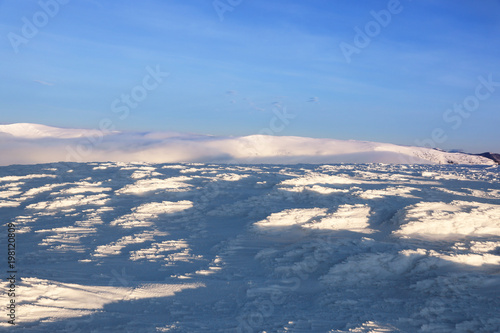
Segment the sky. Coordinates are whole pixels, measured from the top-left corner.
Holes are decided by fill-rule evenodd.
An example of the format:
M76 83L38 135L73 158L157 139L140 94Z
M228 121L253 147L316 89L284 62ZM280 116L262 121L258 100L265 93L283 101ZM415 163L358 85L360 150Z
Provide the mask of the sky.
M500 1L430 1L275 0L183 0L106 1L90 0L0 0L0 116L0 124L26 122L61 127L98 129L103 122L120 131L173 131L228 136L263 134L361 140L452 149L462 149L469 152L500 151L500 65Z

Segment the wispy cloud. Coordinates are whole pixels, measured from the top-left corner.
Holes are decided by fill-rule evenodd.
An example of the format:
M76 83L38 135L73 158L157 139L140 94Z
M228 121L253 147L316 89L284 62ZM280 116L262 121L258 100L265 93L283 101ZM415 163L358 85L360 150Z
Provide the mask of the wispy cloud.
M33 80L33 82L39 83L39 84L48 86L52 86L55 84L53 83L52 83L40 80Z

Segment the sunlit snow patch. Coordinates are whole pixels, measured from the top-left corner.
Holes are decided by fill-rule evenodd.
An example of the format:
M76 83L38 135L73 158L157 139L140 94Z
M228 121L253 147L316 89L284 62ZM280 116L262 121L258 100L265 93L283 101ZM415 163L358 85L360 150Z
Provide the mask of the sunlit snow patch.
M374 232L369 226L370 207L362 204L352 205L347 204L340 206L336 212L326 215L318 221L313 221L306 223L301 227L305 228L327 230L346 230L355 232L368 233Z
M327 184L358 184L365 182L362 180L352 178L345 175L330 175L319 173L310 173L301 177L289 179L282 182L278 185L304 185Z
M393 187L391 186L384 189L372 190L373 189L367 190L363 190L361 189L352 193L364 199L378 199L383 198L387 196L394 196L408 198L419 198L409 193L416 191L421 191L418 189L413 187L401 186Z
M387 325L372 321L368 321L359 326L355 328L352 328L347 331L339 330L333 330L328 333L383 333L396 332L399 330L391 325Z
M172 202L168 201L147 203L132 209L132 213L123 216L111 222L111 226L120 226L124 228L141 227L145 227L153 225L156 219L163 214L171 214L183 211L193 207L193 202L185 200L184 201Z
M73 210L77 206L91 205L100 206L105 205L109 200L108 194L98 194L96 195L76 195L68 197L58 197L51 201L47 202L40 202L29 205L26 209L47 210L52 210L63 209L68 208Z
M491 266L497 269L500 264L500 256L492 254L453 254L449 255L445 254L433 253L431 251L430 255L440 258L447 261L459 264L471 266L476 267Z
M107 257L113 255L118 255L122 253L122 249L132 244L138 244L154 240L156 236L163 236L167 235L167 233L154 230L152 231L145 231L145 232L132 235L125 236L114 242L107 244L98 246L94 252L92 256L99 257Z
M20 201L8 200L0 200L0 208L5 207L17 207L21 205L21 203Z
M283 191L300 193L303 192L308 192L325 195L336 194L344 194L349 192L349 189L340 189L327 187L319 185L300 185L302 186L286 187L279 187L279 190L283 190Z
M128 185L121 189L116 192L118 194L130 194L139 195L158 190L163 190L171 192L182 192L190 190L191 185L183 182L191 179L191 177L182 176L178 177L174 177L166 179L139 179L135 184Z
M272 214L264 220L254 223L254 225L260 232L267 232L280 231L279 228L288 227L300 227L304 229L314 230L346 230L355 232L370 233L374 232L369 227L368 223L370 214L370 207L361 204L353 205L346 204L339 207L337 211L332 213L327 213L328 209L324 208L298 209L290 209L280 212Z
M189 245L186 241L181 239L182 240L169 240L158 243L154 243L148 248L141 249L130 253L130 257L131 261L146 260L153 262L160 260L165 261L168 266L178 261L187 262L202 258L202 256L195 256L190 253Z
M92 286L59 282L34 278L23 278L19 286L23 291L18 300L18 320L24 323L38 321L52 322L69 318L86 316L103 309L106 304L118 302L125 302L143 299L173 296L183 290L204 287L203 283L179 284L143 284L136 287ZM2 326L8 325L4 322Z
M276 213L271 214L269 217L264 220L254 223L254 227L255 226L261 231L271 231L275 228L295 226L300 226L308 222L317 217L326 215L328 208L312 208L310 209L290 209L286 210Z
M323 282L332 286L337 287L344 285L372 284L376 281L379 283L390 283L391 280L400 278L401 275L418 269L417 265L419 260L427 257L427 251L423 249L415 250L404 250L397 253L370 253L349 257L345 262L333 266L328 273L321 278ZM419 271L423 271L429 267L423 266Z
M0 177L0 182L16 182L20 180L25 180L43 178L56 178L58 177L54 175L44 174L30 174L32 175L20 176L8 176Z
M102 183L103 182L90 183L92 182L81 181L83 182L77 182L73 184L77 186L75 186L69 187L71 188L61 190L58 194L65 194L63 195L69 194L92 193L110 192L112 189L108 187L101 187Z
M436 202L422 202L415 205L409 206L398 212L395 217L395 221L401 225L400 229L393 232L395 236L425 239L458 239L469 236L479 236L500 235L500 205L487 204L475 202L455 201L450 203Z
M93 228L75 227L66 227L56 228L45 230L39 230L35 232L40 233L44 233L51 234L44 239L39 245L42 246L49 246L50 251L56 251L63 252L72 251L77 252L84 253L87 248L82 242L82 238L89 237L96 233L97 229Z

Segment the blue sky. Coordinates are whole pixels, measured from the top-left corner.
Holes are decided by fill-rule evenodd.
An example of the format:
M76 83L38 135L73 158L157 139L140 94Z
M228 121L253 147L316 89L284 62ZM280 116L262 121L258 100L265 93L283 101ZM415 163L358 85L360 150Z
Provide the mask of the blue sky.
M273 127L272 134L390 142L408 145L425 144L447 149L464 149L471 152L500 151L500 43L500 2L496 0L472 1L376 1L328 0L306 1L222 0L216 3L227 10L217 12L213 1L148 0L144 1L52 0L32 1L0 0L0 55L2 88L0 92L1 123L30 122L63 127L98 128L101 119L110 119L117 130L173 131L220 135L251 135L267 130L278 111L293 114L283 126ZM370 42L351 55L348 63L340 45L355 46L356 26L365 33L368 28ZM126 115L116 111L122 95L130 95L133 90L140 99ZM149 73L147 68L169 74L158 84L146 78ZM383 26L375 21L371 11L390 13ZM447 109L469 102L470 112ZM146 91L142 83L145 78L151 89ZM35 33L26 26L27 22L37 29ZM477 88L485 80L491 83ZM475 97L479 88L481 99Z

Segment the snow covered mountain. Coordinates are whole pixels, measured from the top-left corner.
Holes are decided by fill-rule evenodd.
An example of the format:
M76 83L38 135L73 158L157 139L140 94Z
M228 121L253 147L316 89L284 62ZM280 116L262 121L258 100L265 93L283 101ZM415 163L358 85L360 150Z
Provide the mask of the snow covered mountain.
M0 301L3 310L0 328L1 332L176 332L180 333L217 332L317 332L340 333L396 332L489 333L500 332L500 274L500 166L346 164L338 165L252 165L113 163L55 163L43 165L0 166L0 215L4 235L0 240L4 278L0 286ZM14 244L9 255L16 273L7 273L7 243ZM6 321L11 318L16 322L14 327ZM6 305L16 304L11 312Z
M498 164L500 164L500 154L493 153L489 152L484 152L486 153L476 154L476 155L488 158L492 160Z
M12 135L13 137L30 139L51 138L67 139L78 138L95 135L100 132L97 130L75 129L70 129L60 128L37 124L27 123L15 123L17 124L0 125L0 133Z
M267 163L284 164L307 163L364 163L431 164L495 164L492 160L484 157L459 153L452 153L426 148L405 146L383 143L349 140L321 139L290 136L281 136L255 135L240 137L220 137L204 135L152 132L143 133L73 129L64 129L34 124L0 125L0 165L43 163L64 161L73 162L113 161L118 162L127 162L140 161L156 163L198 162L213 163Z

